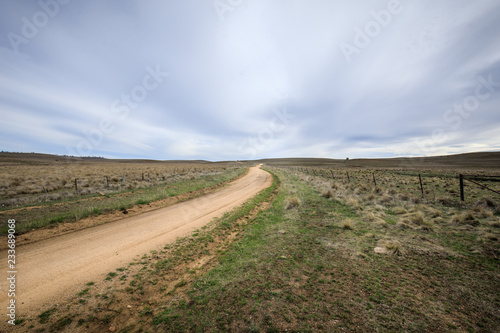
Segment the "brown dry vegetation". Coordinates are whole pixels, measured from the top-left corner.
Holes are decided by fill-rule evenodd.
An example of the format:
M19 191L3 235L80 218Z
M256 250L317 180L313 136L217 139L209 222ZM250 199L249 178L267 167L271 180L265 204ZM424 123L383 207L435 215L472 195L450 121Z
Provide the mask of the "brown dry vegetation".
M464 169L460 170L440 169L414 169L410 170L394 169L343 168L285 167L288 172L300 172L306 175L317 177L331 182L330 187L326 186L322 189L322 195L330 198L338 187L339 182L345 184L352 192L356 196L362 193L368 193L367 198L372 201L375 199L380 202L407 201L414 203L438 203L442 205L451 207L468 206L473 207L477 201L485 202L486 206L494 200L500 196L465 180L465 202L460 201L460 190L458 177L460 173L474 175L500 177L500 168L487 170ZM500 183L496 181L480 181L480 183L496 191L500 191ZM422 178L423 195L420 185L419 174ZM355 200L354 196L347 200Z
M241 163L228 162L224 163L213 163L201 161L168 162L132 160L128 161L97 159L88 159L78 160L48 155L0 153L0 201L1 209L36 204L42 202L67 200L75 197L114 193L160 185L164 185L175 182L192 179L202 176L219 174L229 169L241 167ZM105 177L109 183L105 187ZM75 179L77 179L77 191L75 187ZM125 183L122 182L125 174Z
M215 163L199 161L167 162L133 160L129 161L94 159L77 160L48 155L0 153L0 218L17 220L16 231L20 233L48 226L53 228L63 222L71 222L70 229L78 229L79 225L72 224L90 216L104 215L104 221L117 219L113 216L105 216L120 210L124 212L133 207L146 205L186 193L191 197L204 188L211 188L240 175L249 164L232 162L223 162ZM0 227L0 233L5 233L7 229L5 225ZM78 190L75 190L74 179L77 178ZM109 186L105 186L105 175ZM123 174L125 174L125 184L123 184ZM145 209L135 209L141 212Z

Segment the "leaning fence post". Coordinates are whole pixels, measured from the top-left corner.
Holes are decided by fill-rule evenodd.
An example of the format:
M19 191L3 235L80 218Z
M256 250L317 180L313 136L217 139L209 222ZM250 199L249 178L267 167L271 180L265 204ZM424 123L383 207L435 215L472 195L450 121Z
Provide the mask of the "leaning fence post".
M377 185L374 173L372 173L374 184L376 188Z
M46 199L48 199L48 193L45 187L44 186L43 184L42 187L46 194Z
M419 174L419 180L421 189L422 197L424 197L423 183L422 182L421 174Z
M460 193L461 201L464 201L465 200L464 195L464 184L463 179L464 181L464 177L461 173L459 176L460 188Z

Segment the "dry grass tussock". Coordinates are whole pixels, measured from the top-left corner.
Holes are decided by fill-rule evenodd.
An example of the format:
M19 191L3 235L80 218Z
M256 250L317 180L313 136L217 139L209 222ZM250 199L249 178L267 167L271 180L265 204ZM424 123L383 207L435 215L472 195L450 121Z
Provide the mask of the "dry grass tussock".
M321 192L321 196L325 198L329 199L333 197L334 197L334 195L332 191L333 190L325 189Z
M367 221L374 221L378 218L377 217L373 212L367 212L363 215L364 217Z
M300 206L301 202L299 198L296 196L291 196L287 198L285 205L286 209L289 210Z
M466 224L474 226L478 226L479 222L475 217L472 211L467 211L459 214L455 214L452 218L452 222L455 223L462 224Z
M425 216L423 212L422 211L418 211L414 213L407 216L406 220L413 224L418 225L419 225L423 224L425 220Z
M473 210L478 213L482 217L491 217L494 215L500 215L500 204L497 204L492 200L488 198L483 198L477 201L476 201L473 207Z
M393 254L399 256L403 255L402 246L400 242L400 241L393 239L382 239L377 242L377 247L387 249L387 253Z
M400 215L408 214L407 213L408 211L402 206L397 206L392 209L392 210L395 214Z
M345 200L345 203L349 206L353 208L353 209L360 210L362 209L362 207L359 200L357 196L353 195L349 195Z
M344 229L349 230L353 230L354 226L354 223L352 219L348 218L346 219L344 219L341 223L341 227Z

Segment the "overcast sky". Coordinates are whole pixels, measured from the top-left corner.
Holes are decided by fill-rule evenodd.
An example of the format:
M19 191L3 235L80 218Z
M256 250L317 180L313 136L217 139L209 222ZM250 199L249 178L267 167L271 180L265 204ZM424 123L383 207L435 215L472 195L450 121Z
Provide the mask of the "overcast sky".
M230 160L276 157L326 157L335 158L417 156L500 150L500 2L496 0L404 0L398 1L350 0L178 0L149 1L55 0L26 1L0 0L0 150L128 158Z

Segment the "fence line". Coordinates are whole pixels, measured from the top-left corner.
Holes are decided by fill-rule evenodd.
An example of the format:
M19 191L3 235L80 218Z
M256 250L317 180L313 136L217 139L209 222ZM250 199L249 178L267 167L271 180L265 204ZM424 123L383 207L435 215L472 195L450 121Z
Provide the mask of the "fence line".
M461 201L465 201L464 184L464 180L466 180L473 183L482 188L490 191L500 195L500 192L492 189L486 186L475 181L476 180L481 181L485 181L500 182L500 176L475 176L473 175L465 176L462 174L459 175L460 187L460 193ZM485 178L485 177L489 177L490 178Z
M354 175L347 170L327 168L300 167L292 166L282 166L279 168L289 169L306 174L333 179L343 179L349 183L356 178ZM490 175L469 175L465 176L461 174L459 176L460 197L461 201L465 201L464 186L464 181L466 180L484 189L500 195L500 192L485 185L479 183L476 181L500 182L500 176ZM425 195L423 177L445 179L456 179L457 175L453 176L448 174L436 174L432 173L426 174L391 171L387 170L388 174L397 175L408 177L417 177L417 187L418 185L423 199ZM377 181L375 177L375 172L368 170L364 170L360 169L359 171L366 171L366 173L360 177L369 181L371 177L373 182L377 187Z

